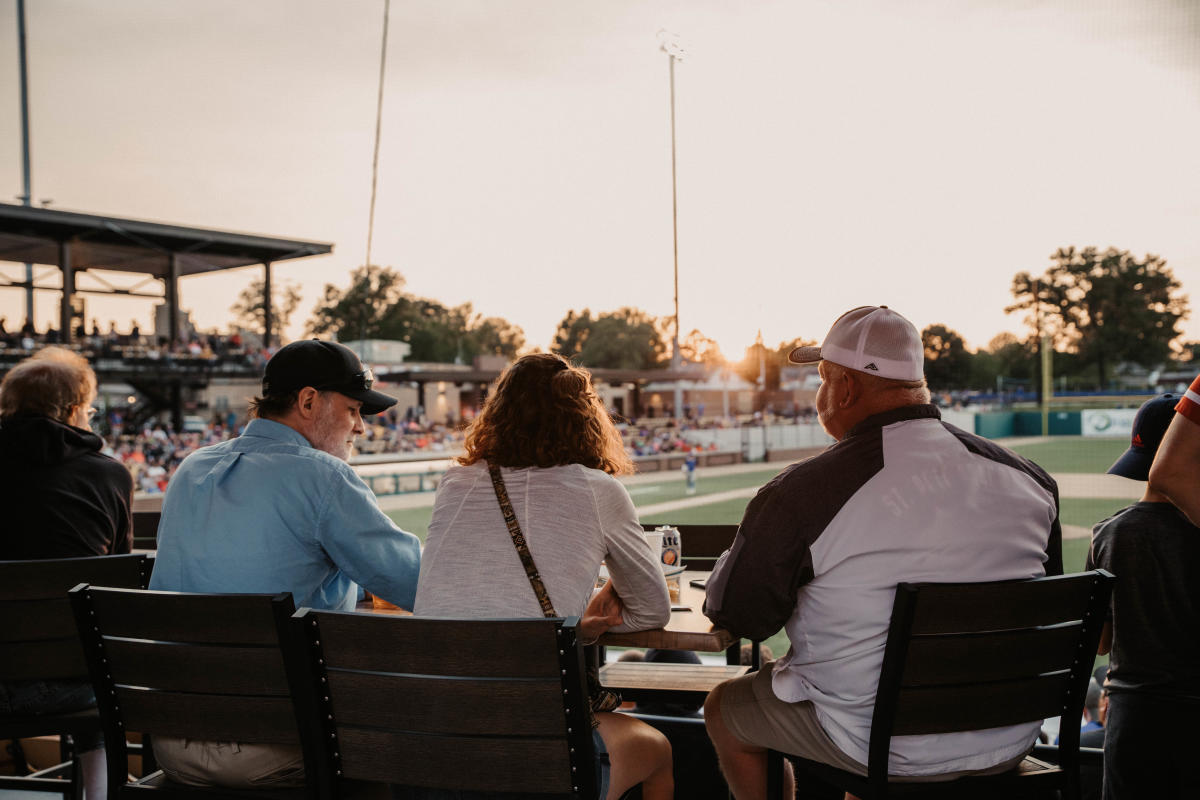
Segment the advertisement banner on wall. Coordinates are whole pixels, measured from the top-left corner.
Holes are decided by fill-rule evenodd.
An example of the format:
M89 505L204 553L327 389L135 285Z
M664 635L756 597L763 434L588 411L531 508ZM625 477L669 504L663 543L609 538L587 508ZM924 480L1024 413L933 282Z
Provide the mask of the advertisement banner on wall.
M1101 437L1130 438L1132 431L1132 425L1137 409L1108 409L1104 410L1082 410L1082 436Z

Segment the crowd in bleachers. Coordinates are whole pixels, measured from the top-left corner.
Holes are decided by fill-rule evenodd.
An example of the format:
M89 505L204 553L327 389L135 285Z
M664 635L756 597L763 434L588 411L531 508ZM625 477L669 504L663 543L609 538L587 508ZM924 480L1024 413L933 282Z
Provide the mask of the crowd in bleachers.
M262 348L257 340L248 341L237 331L227 335L215 333L193 333L172 344L164 337L143 334L135 320L125 332L118 331L116 322L110 322L107 332L101 330L98 320L93 320L90 329L81 323L73 332L73 340L70 346L92 360L117 358L135 361L140 359L159 360L186 358L241 365L259 372L270 357L272 350ZM19 352L23 356L43 347L63 344L62 332L51 324L42 332L29 323L16 330L8 330L6 318L0 317L0 349Z
M239 434L246 422L232 415L216 415L199 430L172 432L167 425L155 422L137 433L123 432L124 422L120 410L109 413L99 426L105 438L106 452L129 467L139 491L155 493L164 491L175 470L185 457L198 448L223 441ZM465 436L466 422L432 422L415 413L401 413L393 409L367 420L366 433L356 440L356 452L361 455L427 454L432 457L458 455ZM655 426L636 419L618 426L629 454L636 457L681 453L717 448L715 444L701 445L689 438L689 432L746 425L779 424L805 420L804 416L766 418L759 414L744 419L715 417L702 419L654 420Z
M156 425L137 434L111 434L105 437L105 452L126 466L133 476L136 489L144 492L157 493L165 491L168 482L184 458L199 448L232 438L239 430L219 423L207 425L202 432L169 432L163 425Z
M115 411L106 416L105 425L110 432L104 436L105 452L125 465L133 476L137 490L152 493L163 492L182 460L198 448L218 443L239 435L244 428L244 421L239 422L233 415L211 419L201 430L174 432L161 423L156 423L136 433L122 433L123 421L120 411ZM422 452L432 454L456 454L460 449L464 433L462 429L439 423L425 423L390 414L382 414L368 421L366 434L357 440L357 452L361 454L400 454Z

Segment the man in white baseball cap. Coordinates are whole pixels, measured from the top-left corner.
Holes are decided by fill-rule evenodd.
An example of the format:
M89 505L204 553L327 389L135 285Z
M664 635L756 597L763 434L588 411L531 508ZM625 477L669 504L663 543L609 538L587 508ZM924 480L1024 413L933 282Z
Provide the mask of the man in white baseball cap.
M1057 485L1043 470L1013 452L941 421L923 380L923 340L911 322L885 306L862 306L840 316L819 347L799 347L788 356L793 363L817 363L822 379L816 402L821 426L838 441L819 455L789 467L761 489L748 506L732 548L722 556L707 583L705 612L717 625L741 637L762 641L784 627L792 643L788 654L752 674L717 686L705 703L706 724L732 791L738 799L765 797L766 749L775 749L865 775L870 725L895 587L898 582L1003 580L1062 573ZM1004 771L1017 765L1037 740L1041 722L963 733L891 738L890 772L912 778Z

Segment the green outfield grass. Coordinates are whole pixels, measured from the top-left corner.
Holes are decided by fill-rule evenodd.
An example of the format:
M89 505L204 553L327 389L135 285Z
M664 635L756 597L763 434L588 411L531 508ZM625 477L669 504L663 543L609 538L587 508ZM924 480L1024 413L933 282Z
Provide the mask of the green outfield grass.
M1120 509L1130 504L1133 500L1128 500L1116 498L1062 498L1060 502L1060 519L1062 524L1081 526L1090 529L1097 523L1107 518Z
M750 498L735 498L694 507L652 514L641 517L641 522L649 524L736 524L740 522Z
M1127 446L1123 440L1068 437L1057 440L1017 446L1012 449L1033 460L1049 472L1103 473ZM654 513L644 517L642 522L687 524L710 523L738 523L750 498L736 498L668 512ZM722 476L706 476L703 469L699 470L697 499L720 492L762 486L782 469L783 465L772 465L761 470ZM1112 499L1064 498L1061 503L1063 524L1090 527L1127 504L1126 500ZM636 506L641 507L687 498L683 477L674 473L664 473L662 480L630 485L629 490ZM429 522L430 508L394 510L387 514L401 527L414 533L424 540Z
M715 476L705 474L705 470L701 467L697 472L697 495L700 496L733 490L759 487L768 482L788 465L782 464L765 465L762 470ZM627 487L636 507L684 499L688 497L683 476L677 472L664 472L661 480L648 483L631 484Z
M1049 473L1104 473L1128 446L1128 440L1080 437L1061 437L1050 441L1018 445L1010 448L1036 463Z

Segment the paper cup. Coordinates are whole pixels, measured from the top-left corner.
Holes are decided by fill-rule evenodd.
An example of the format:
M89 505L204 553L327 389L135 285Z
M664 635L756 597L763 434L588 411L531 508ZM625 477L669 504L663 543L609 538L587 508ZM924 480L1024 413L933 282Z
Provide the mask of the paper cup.
M644 535L656 562L661 562L661 556L663 541L663 535L661 531L645 531Z

